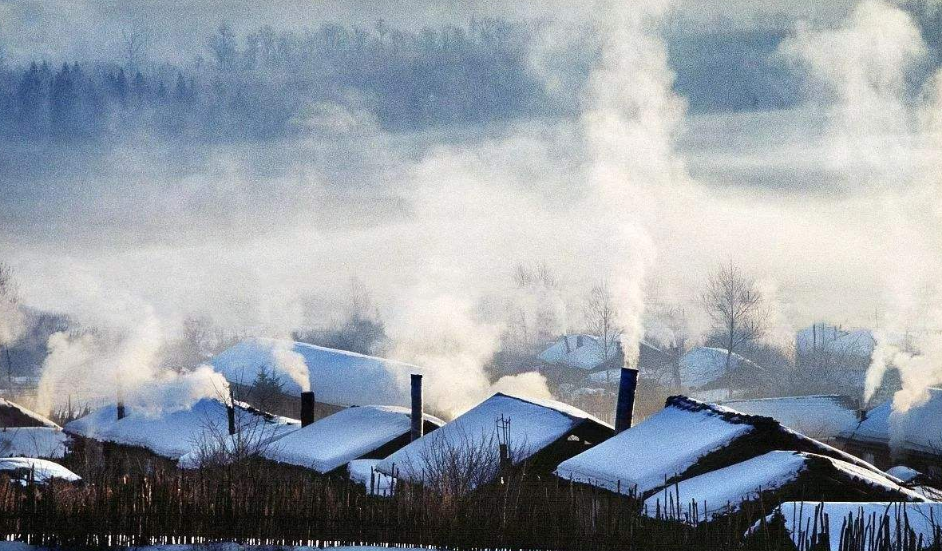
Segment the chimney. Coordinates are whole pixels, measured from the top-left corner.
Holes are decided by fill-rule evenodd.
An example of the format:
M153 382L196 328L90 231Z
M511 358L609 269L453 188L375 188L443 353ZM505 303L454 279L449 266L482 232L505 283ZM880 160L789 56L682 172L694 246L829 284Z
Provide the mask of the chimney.
M619 390L617 399L615 424L616 434L625 430L631 428L638 374L638 370L624 365L621 369Z
M567 354L571 352L571 349L569 341L567 335L562 335L562 339L565 344L566 352Z
M423 436L423 409L422 380L423 376L420 374L411 374L411 426L410 441L417 440Z
M306 427L314 422L315 412L315 395L313 391L303 391L301 394L301 409L300 418L302 427Z
M582 347L583 345L583 335L577 335L576 340L576 347L577 349Z
M124 397L123 386L119 377L117 382L116 403L116 414L117 420L122 420L126 415L126 410L124 401Z
M234 403L230 402L227 406L228 435L232 436L236 434L236 425L235 410Z

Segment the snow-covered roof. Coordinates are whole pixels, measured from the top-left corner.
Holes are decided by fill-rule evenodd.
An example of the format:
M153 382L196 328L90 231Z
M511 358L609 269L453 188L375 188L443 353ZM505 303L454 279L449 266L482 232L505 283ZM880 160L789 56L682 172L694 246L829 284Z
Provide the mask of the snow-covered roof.
M393 406L361 406L347 408L293 432L273 443L262 452L262 456L275 461L310 468L322 473L329 472L365 455L408 433L411 427L410 409ZM425 422L440 426L445 422L430 415L424 415Z
M562 336L541 352L538 356L542 361L555 365L564 365L570 367L589 370L596 368L606 361L605 348L603 341L599 337L583 334L577 335L566 335ZM609 354L614 353L614 345L609 345Z
M830 549L840 549L842 541L842 527L862 520L864 529L871 534L880 530L881 526L889 527L883 532L889 537L889 541L883 541L879 538L860 537L861 551L876 551L880 549L901 549L910 547L897 540L903 534L911 545L922 539L923 548L929 548L938 543L935 539L942 519L942 503L870 502L799 502L784 502L767 517L767 522L779 515L784 519L785 529L798 549L812 549L822 534L821 529L823 518L828 517L830 528L828 535ZM757 531L759 527L758 523L750 531Z
M814 395L742 400L722 401L721 405L745 414L771 417L782 424L813 438L822 439L829 439L837 436L840 432L857 424L857 405L852 397L840 395Z
M393 474L404 480L421 483L435 472L436 465L430 465L431 457L442 450L485 449L491 447L495 453L499 436L498 423L501 419L509 420L509 446L511 460L516 464L522 462L569 433L583 423L592 423L606 430L612 430L611 426L577 408L551 400L539 400L497 393L478 405L437 430L395 452L377 465L382 472Z
M717 516L735 512L746 502L758 499L761 492L778 490L795 481L815 465L828 468L829 478L844 483L871 487L883 495L896 493L902 499L925 501L922 496L904 488L892 480L873 471L859 467L843 461L811 453L787 451L772 451L763 455L670 485L645 500L644 505L645 515L657 515L687 522L709 521Z
M69 437L60 428L42 427L19 427L0 430L0 457L62 458L66 454Z
M25 484L31 476L34 482L41 484L53 479L60 479L72 482L76 482L82 480L79 476L63 466L48 460L32 458L2 458L0 462L0 472Z
M835 457L876 472L876 468L854 457L783 426L772 418L746 415L724 407L705 403L681 396L675 396L668 399L666 407L636 426L560 464L555 473L560 477L623 493L643 494L660 487L691 469L704 457L727 447L740 439L762 431L809 451Z
M0 427L6 428L13 427L38 427L61 428L55 423L46 417L20 405L6 399L0 398Z
M726 362L727 350L718 348L700 346L690 350L680 359L680 373L682 386L689 389L698 389L723 380L726 376ZM733 353L730 360L733 372L753 371L757 372L762 371L760 367L749 360L737 354Z
M908 483L923 475L922 473L910 467L902 465L898 465L887 469L887 473L905 483Z
M892 401L888 401L868 411L863 421L842 431L840 436L848 440L884 444L888 444L892 441L894 445L904 449L935 455L942 455L942 389L930 388L929 399L923 404L914 406L904 413L893 412Z
M318 401L338 405L366 405L375 404L409 406L409 373L423 373L421 368L406 363L302 343L267 339L248 339L233 346L214 357L211 361L212 366L230 382L251 386L262 368L270 370L281 378L286 393L299 397L302 387L285 371L276 358L276 352L281 349L293 351L302 357L307 367L311 388L316 394Z
M226 404L214 398L203 398L188 408L169 411L136 410L129 407L126 417L117 421L115 405L106 406L66 425L65 432L101 441L148 449L157 455L176 460L201 445L208 445L228 435L228 417ZM236 402L236 425L240 433L258 441L274 440L300 427L298 421L263 413L240 402Z
M866 329L845 330L833 325L818 323L796 332L796 348L799 353L825 352L833 354L845 354L868 358L872 355L875 345L875 340L871 331Z

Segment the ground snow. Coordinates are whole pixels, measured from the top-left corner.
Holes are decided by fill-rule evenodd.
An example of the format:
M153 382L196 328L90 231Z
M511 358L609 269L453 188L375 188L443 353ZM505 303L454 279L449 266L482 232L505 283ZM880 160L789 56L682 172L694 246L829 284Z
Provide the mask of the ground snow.
M63 466L48 460L32 458L2 458L0 462L0 472L25 483L31 475L36 483L44 483L52 479L60 479L72 482L81 481L80 477Z
M267 339L251 339L240 342L211 359L212 367L231 382L251 386L262 368L271 369L284 382L284 392L298 397L303 388L279 367L274 352L282 346L301 355L308 369L311 389L315 392L319 401L337 405L369 405L374 404L408 406L410 402L409 373L423 373L421 368L405 363L302 343Z
M411 415L409 409L392 406L362 406L347 408L283 437L262 452L263 457L279 462L310 468L322 473L329 472L365 455L399 437L411 431ZM425 415L425 420L441 426L444 422L430 415Z
M732 440L750 433L755 427L746 423L730 423L709 410L693 411L668 407L636 426L560 464L555 473L562 478L590 484L614 491L643 493L663 485L666 480L684 472L704 456L729 444Z
M816 525L820 527L824 515L828 517L830 526L829 539L830 549L835 550L840 548L842 527L849 518L856 520L863 517L866 525L872 528L874 524L878 527L884 522L888 522L890 542L885 548L890 549L902 548L897 541L897 526L904 519L902 526L907 526L914 536L912 542L922 535L924 548L931 548L942 517L942 503L920 503L876 502L859 503L851 502L786 502L777 507L775 511L767 517L767 522L780 513L784 519L786 529L793 541L799 549L812 549L812 527ZM878 540L866 538L861 551L877 551L869 544ZM760 528L758 524L751 529L752 533Z
M67 451L68 435L59 428L44 427L30 427L8 428L0 430L0 457L14 457L51 458L55 459L62 458Z
M383 472L410 481L420 483L434 473L434 467L428 463L437 450L444 448L454 450L487 448L492 445L496 454L498 433L497 424L501 418L509 420L509 445L512 460L516 463L523 461L563 436L585 419L604 425L601 421L574 407L550 400L534 400L498 393L439 429L408 445L378 463L377 468Z

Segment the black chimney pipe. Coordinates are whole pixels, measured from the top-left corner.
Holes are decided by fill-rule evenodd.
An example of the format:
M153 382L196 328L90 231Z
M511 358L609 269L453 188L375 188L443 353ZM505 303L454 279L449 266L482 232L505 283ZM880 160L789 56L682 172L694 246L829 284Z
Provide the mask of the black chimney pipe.
M313 391L302 391L301 396L301 411L300 415L302 428L314 423L315 411L315 395Z
M236 434L236 427L235 408L233 403L227 404L227 408L228 433L231 437Z
M411 374L411 425L410 440L413 441L423 437L423 409L422 380L423 376L420 374Z
M123 386L120 379L120 374L117 382L116 401L116 414L117 420L122 420L126 415L126 410L124 401L124 397Z
M633 412L638 374L638 370L626 366L621 368L619 391L617 400L615 426L616 434L632 427Z

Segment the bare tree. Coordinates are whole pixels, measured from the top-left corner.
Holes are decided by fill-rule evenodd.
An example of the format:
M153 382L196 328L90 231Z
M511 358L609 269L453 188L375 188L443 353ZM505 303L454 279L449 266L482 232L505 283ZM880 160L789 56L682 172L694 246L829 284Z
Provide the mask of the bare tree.
M584 305L584 316L587 327L590 332L601 339L603 346L603 356L606 361L616 352L617 344L621 334L621 330L617 324L617 310L614 304L613 298L606 282L602 281L591 289Z
M10 347L17 338L19 334L21 323L21 314L19 308L19 301L18 290L13 275L12 269L0 261L0 351L6 364L8 384L12 393L12 374L13 366L10 351Z
M123 57L128 71L131 73L138 70L145 62L147 58L147 52L150 42L149 34L143 29L138 28L136 29L126 29L122 31L122 38L121 53Z
M713 273L701 298L703 305L725 345L726 349L725 371L729 396L732 397L732 384L731 371L732 355L744 345L762 337L765 331L766 313L763 308L763 298L754 281L746 276L731 262Z

